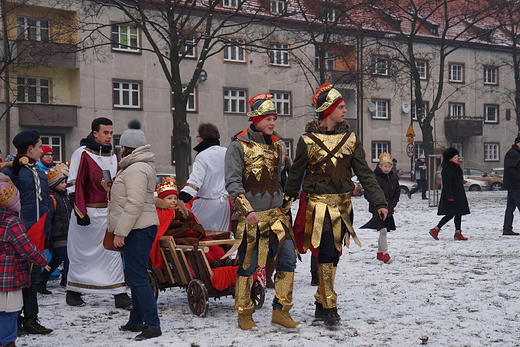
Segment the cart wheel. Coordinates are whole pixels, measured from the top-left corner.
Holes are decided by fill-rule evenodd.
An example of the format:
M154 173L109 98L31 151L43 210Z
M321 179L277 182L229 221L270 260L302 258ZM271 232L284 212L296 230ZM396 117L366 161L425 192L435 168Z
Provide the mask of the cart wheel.
M159 293L158 281L155 275L152 270L147 270L147 276L151 286L154 296L155 300L157 301Z
M251 291L251 298L256 309L260 309L263 306L265 298L265 289L261 283L260 284L260 280L256 280L253 284Z
M208 292L206 287L202 281L198 279L194 279L189 282L187 289L188 304L190 309L195 315L203 317L207 314L208 309L209 305Z

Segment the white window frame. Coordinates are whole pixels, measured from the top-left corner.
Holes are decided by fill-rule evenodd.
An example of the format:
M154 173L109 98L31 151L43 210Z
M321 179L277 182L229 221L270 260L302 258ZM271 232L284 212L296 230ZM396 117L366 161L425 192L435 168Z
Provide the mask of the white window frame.
M496 161L496 162L500 161L500 143L484 143L484 161Z
M323 19L325 22L334 23L339 17L339 10L337 9L338 8L325 6L323 9Z
M425 154L424 149L423 143L421 142L415 142L415 160L417 160L420 156Z
M141 109L141 83L133 81L123 81L113 80L113 108L128 108ZM117 93L119 101L120 102L116 103L116 93ZM128 102L126 104L124 100L126 96L128 98ZM137 96L137 103L134 101Z
M277 115L280 116L291 116L292 109L291 100L291 93L289 92L275 91L276 92L271 92L272 97L271 101L275 104L276 108Z
M117 24L112 24L112 49L116 51L133 52L140 52L139 45L139 32L137 27L133 26Z
M42 77L22 76L17 76L17 102L28 103L51 104L51 79Z
M54 151L53 161L56 162L62 162L64 157L63 150L63 136L59 135L47 135L41 134L40 137L42 141L42 145L46 145L52 148Z
M418 121L418 119L416 109L416 101L412 102L411 111L412 119L416 121ZM423 111L425 115L427 110L429 106L429 105L428 101L423 101Z
M374 112L372 112L372 118L375 119L389 119L390 104L389 100L385 100L379 99L377 100L373 100L372 102L374 103L376 108Z
M335 53L331 52L325 52L325 62L324 60L325 66L325 70L328 71L334 71L335 69ZM318 70L320 69L319 60L318 55L316 50L315 53L315 69Z
M384 141L373 141L371 150L372 156L372 162L379 162L379 155L386 152L386 153L390 153L389 150L390 146L390 142Z
M388 76L389 74L389 60L387 57L381 56L372 56L372 74L377 75L384 76Z
M181 45L179 52L179 56L183 56L184 54L184 58L196 58L196 46L193 39L184 39L183 43Z
M498 71L499 73L498 67L492 66L484 66L484 84L487 85L498 85Z
M224 91L224 112L228 114L246 114L247 96L247 91L243 89L239 89L225 88Z
M286 1L284 0L270 0L270 8L271 14L279 15L283 15L285 12L286 5Z
M495 104L484 104L484 122L487 123L498 123L499 121L499 105ZM495 119L491 119L490 116L493 113ZM494 112L489 111L494 110Z
M120 140L121 135L113 135L113 149L115 154L120 158L121 153L121 149Z
M286 147L286 153L285 151L286 157L293 159L293 139L285 139L284 137L283 141Z
M424 60L416 60L415 62L417 70L418 70L419 74L419 78L422 80L427 80L428 78L428 61Z
M44 19L28 17L20 16L17 19L18 35L18 39L34 41L46 42L50 42L50 34L49 21Z
M240 0L223 0L222 5L226 8L238 8L238 4Z
M465 104L463 103L449 103L448 108L449 106L449 117L455 119L463 118L465 115Z
M290 58L289 60L290 55L289 51L290 45L285 43L277 42L272 42L270 45L270 65L287 67L290 66Z
M245 44L245 40L238 38L227 38L228 42L224 48L224 62L235 62L246 63L246 53L244 47L240 46Z
M463 158L464 157L463 152L463 144L459 142L454 142L456 143L452 143L451 147L452 147L458 150L459 152L459 158Z
M450 63L449 66L449 80L450 82L463 83L464 81L464 64L456 63Z
M190 94L187 101L186 107L186 111L189 112L197 112L197 98L196 87ZM174 97L174 93L172 90L171 94L172 98L172 110L175 110ZM184 91L187 87L183 87L182 90Z

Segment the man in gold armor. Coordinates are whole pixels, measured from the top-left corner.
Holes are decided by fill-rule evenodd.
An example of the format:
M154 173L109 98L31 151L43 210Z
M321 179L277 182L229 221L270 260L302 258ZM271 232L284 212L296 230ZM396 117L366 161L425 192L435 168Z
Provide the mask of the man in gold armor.
M290 222L281 208L283 200L283 194L279 181L282 158L281 137L274 132L277 117L276 108L269 94L259 94L248 101L251 108L248 116L252 124L246 129L236 135L227 150L225 160L225 186L234 203L233 228L235 232L236 243L227 254L231 254L238 249L239 269L238 267L235 294L235 308L238 313L238 325L243 330L256 330L257 326L253 319L254 306L250 296L253 278L257 265L261 267L265 266L268 254L277 261L277 270L275 282L275 296L273 303L272 325L293 329L298 327L299 323L294 321L289 313L292 306L292 296L296 255Z
M387 216L386 199L364 157L364 151L358 137L349 129L349 125L343 118L346 112L345 101L342 95L329 84L324 84L317 89L312 101L317 107L318 120L307 124L305 134L301 136L297 145L296 156L285 187L285 207L297 196L304 174L303 189L306 201L306 214L299 214L305 217L303 237L297 239L299 250L305 252L310 248L317 257L319 284L315 299L315 318L323 319L326 326L335 326L341 319L337 311L337 296L334 290L334 284L337 266L341 252L343 241L348 247L351 236L357 245L361 245L352 226L352 209L350 194L354 187L351 177L354 171L364 188L365 193L376 208L382 220Z

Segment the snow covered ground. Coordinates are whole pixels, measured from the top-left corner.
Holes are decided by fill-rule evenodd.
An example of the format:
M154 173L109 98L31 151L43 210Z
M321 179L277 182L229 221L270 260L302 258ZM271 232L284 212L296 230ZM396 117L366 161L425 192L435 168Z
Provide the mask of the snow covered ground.
M113 308L113 299L108 296L84 295L87 306L78 308L65 305L65 290L55 281L48 283L53 295L40 295L40 321L55 331L46 336L29 335L17 339L17 346L190 346L416 346L421 344L420 337L428 337L428 346L520 346L520 266L518 258L520 247L520 236L501 236L506 192L469 192L468 197L472 214L463 218L462 228L469 241L453 241L453 222L441 230L439 241L434 241L428 232L440 219L433 208L417 194L410 199L403 195L395 216L398 230L389 234L389 251L395 262L385 265L375 259L378 233L370 230L356 229L364 247L353 246L345 250L338 268L336 284L339 312L342 318L342 325L334 331L324 329L322 322L313 321L315 288L310 285L309 254L302 255L303 261L298 263L295 279L293 318L302 323L299 333L278 330L270 325L271 306L274 290L268 288L264 307L255 313L254 317L259 327L258 331L241 331L237 326L232 298L210 299L208 316L201 318L193 315L189 310L185 292L179 288L172 288L160 293L158 303L163 335L158 338L140 342L131 339L137 334L118 331L118 327L127 321L128 311ZM355 197L353 201L355 212L355 225L357 229L370 218L365 198ZM517 231L520 230L520 218L516 212Z

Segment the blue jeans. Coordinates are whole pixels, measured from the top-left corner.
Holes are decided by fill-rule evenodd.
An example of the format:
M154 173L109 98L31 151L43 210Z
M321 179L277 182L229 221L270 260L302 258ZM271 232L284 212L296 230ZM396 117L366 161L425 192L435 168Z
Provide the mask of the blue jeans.
M426 199L427 183L427 181L426 180L418 179L417 181L416 179L417 186L408 193L413 194L421 189L422 189L422 198L425 199Z
M278 261L276 268L279 271L294 272L296 265L296 253L294 243L291 239L286 239L283 243L282 249L279 256ZM242 276L253 276L256 270L258 259L258 250L254 250L251 261L251 266L247 269L243 269L242 265L243 265L245 254L245 252L238 252L239 267L237 271L237 275ZM276 242L269 245L268 257L274 257L276 254L280 243Z
M509 189L507 194L507 198L506 209L504 219L503 231L513 231L513 226L514 212L517 207L520 209L520 189Z
M63 262L64 264L62 275L62 279L64 283L67 283L67 278L69 266L69 261L67 253L67 247L66 246L62 247L57 247L52 250L52 258L48 264L51 268L50 272L42 268L41 280L49 280L50 276L59 265Z
M0 345L6 345L11 342L15 341L17 338L17 319L20 312L10 312L0 311L0 325L3 329L0 329Z
M130 313L129 324L137 327L146 326L160 330L160 323L155 298L147 276L147 267L150 255L150 251L157 232L157 226L152 226L142 229L133 229L125 239L124 251L126 264L126 270L127 280L131 290L132 302L133 307Z

